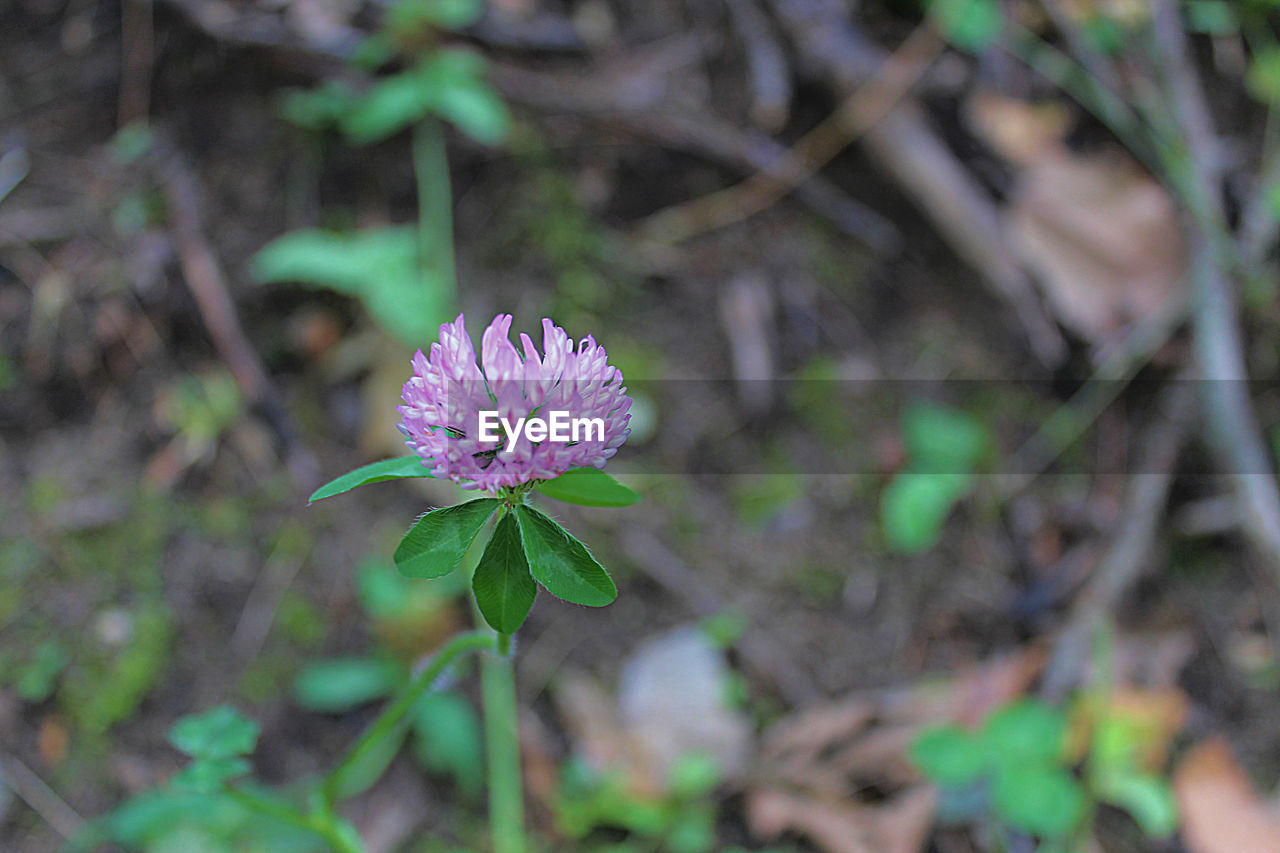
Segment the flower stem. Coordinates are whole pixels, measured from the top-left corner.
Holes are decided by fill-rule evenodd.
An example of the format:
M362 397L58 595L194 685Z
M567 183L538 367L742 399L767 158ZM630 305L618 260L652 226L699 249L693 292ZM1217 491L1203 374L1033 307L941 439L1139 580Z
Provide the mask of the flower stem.
M327 775L322 788L325 801L330 804L336 800L344 776L353 767L358 766L362 758L385 737L392 733L422 696L426 693L455 658L468 651L493 645L492 632L477 630L457 635L446 644L423 670L415 676L408 687L391 703L382 712L347 753L343 760Z
M499 634L497 640L498 653L483 655L481 663L481 682L487 757L487 768L493 853L524 853L525 845L522 783L517 722L517 705L513 661L509 653L510 635Z
M450 307L456 299L456 285L453 240L452 203L450 175L443 130L439 121L426 118L413 128L412 154L418 201L419 223L419 270L424 280L424 285L437 289L446 297L440 303Z

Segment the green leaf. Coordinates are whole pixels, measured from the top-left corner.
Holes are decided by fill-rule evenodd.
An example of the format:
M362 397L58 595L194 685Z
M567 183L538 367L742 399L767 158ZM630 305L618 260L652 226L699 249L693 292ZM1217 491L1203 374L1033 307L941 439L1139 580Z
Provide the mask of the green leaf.
M505 103L489 84L479 79L470 79L445 87L439 92L436 110L438 115L454 124L457 128L482 144L495 145L501 142L507 134L510 126L510 115Z
M1232 6L1222 0L1191 0L1186 7L1188 29L1194 32L1222 36L1229 35L1239 32L1240 22Z
M363 145L381 141L408 127L430 114L437 100L430 74L426 72L425 66L418 66L378 80L342 117L340 126L350 142L355 145Z
M416 456L406 456L372 463L353 470L323 485L310 496L309 503L341 494L364 485L395 479L408 478L433 477L421 458Z
M561 599L585 606L605 606L617 598L617 589L606 570L591 555L585 546L551 519L527 506L519 506L516 511L524 551L534 578L552 594Z
M906 554L922 553L937 544L941 536L945 522L955 504L965 495L971 484L971 476L962 474L920 473L907 471L899 474L889 483L881 497L881 521L886 540L891 549Z
M921 733L910 747L910 758L923 774L940 787L962 787L973 784L983 775L985 756L982 740L971 733L955 726L946 725L934 728Z
M512 634L522 625L536 597L536 585L531 574L516 520L508 513L502 517L480 560L473 577L473 588L477 604L487 623L500 633Z
M667 783L667 792L680 799L691 799L710 795L725 778L719 761L711 755L704 752L693 751L681 755L671 766Z
M16 684L16 691L23 700L29 702L42 702L52 694L57 685L57 680L69 661L69 656L64 646L56 640L47 640L39 646L32 660L22 671Z
M388 9L388 26L398 31L413 30L426 25L447 29L460 29L470 26L478 21L483 12L483 4L478 0L400 0Z
M989 444L988 432L979 421L965 412L931 403L915 403L905 413L903 419L903 438L912 470L921 473L968 474L987 451Z
M258 723L244 716L229 705L222 705L202 714L188 716L179 720L169 732L169 740L177 749L194 758L218 759L245 755L253 752L260 729Z
M432 692L424 696L413 712L413 726L415 737L412 746L413 755L427 770L451 776L461 790L469 796L478 796L483 789L484 771L481 726L476 711L468 700L454 693L444 692Z
M939 28L947 39L958 47L971 52L979 52L992 44L998 37L1003 25L1003 18L997 0L930 0L930 9L936 17Z
M304 667L294 681L293 690L296 701L306 709L322 713L342 713L392 693L405 682L408 674L402 664L394 660L348 657L311 662Z
M311 90L289 90L284 93L280 108L282 117L291 123L310 130L321 130L337 124L357 100L359 96L348 82L340 80L330 80Z
M446 320L451 307L451 284L441 279L436 271L419 268L418 232L415 226L388 226L347 234L314 229L290 232L271 241L252 260L252 273L261 282L299 282L327 288L360 299L379 326L406 344L416 346L437 334L440 324Z
M373 558L365 560L357 570L356 584L360 602L365 612L375 620L391 619L404 612L411 606L416 587L413 582L399 574L392 563Z
M1271 46L1261 50L1252 58L1245 77L1246 87L1255 98L1267 104L1280 104L1280 47Z
M249 762L241 757L223 757L219 758L201 758L193 761L169 781L173 791L206 794L218 791L223 783L248 774L251 768Z
M338 800L356 796L372 787L385 773L387 768L401 750L410 727L408 721L404 721L389 729L379 738L371 743L352 764L343 765L328 784Z
M482 78L484 60L472 52L460 50L437 51L428 59L411 68L379 80L342 118L340 124L349 141L357 145L379 142L430 115L437 115L453 123L461 130L485 145L497 143L505 136L509 125L509 115L504 103Z
M1098 784L1098 792L1101 799L1124 810L1133 817L1145 834L1151 837L1162 838L1172 835L1178 824L1178 810L1175 795L1167 782L1154 776L1145 774L1113 774L1102 777Z
M1040 701L1028 699L1009 704L993 713L984 724L981 734L987 755L997 767L1031 764L1050 765L1056 763L1062 752L1066 731L1066 720L1060 711Z
M535 487L537 491L551 498L568 503L593 507L625 507L637 503L642 499L639 493L617 481L608 474L598 469L587 467L572 469L551 480L542 482Z
M449 574L458 567L478 532L500 503L497 498L484 498L428 512L410 529L394 553L393 559L401 573L407 577L421 579L437 578Z
M991 793L993 806L1002 819L1015 829L1045 838L1060 837L1071 831L1080 819L1085 805L1084 793L1080 786L1068 772L1059 768L1025 767L1007 767L995 776Z

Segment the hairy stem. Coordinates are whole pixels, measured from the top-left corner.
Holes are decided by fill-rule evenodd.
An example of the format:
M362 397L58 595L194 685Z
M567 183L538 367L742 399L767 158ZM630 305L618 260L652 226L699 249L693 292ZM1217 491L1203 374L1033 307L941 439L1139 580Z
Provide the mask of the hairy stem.
M513 661L509 653L483 655L481 666L481 681L487 756L487 766L493 853L523 853L525 848L522 782L517 723L517 705ZM509 644L510 635L499 635L499 648Z

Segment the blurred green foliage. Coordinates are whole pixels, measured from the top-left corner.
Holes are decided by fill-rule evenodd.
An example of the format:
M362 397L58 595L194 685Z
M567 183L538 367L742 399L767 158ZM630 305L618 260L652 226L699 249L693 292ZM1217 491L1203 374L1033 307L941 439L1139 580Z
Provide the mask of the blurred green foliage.
M1077 726L1084 725L1088 740L1083 777L1076 774L1068 743L1068 718L1061 710L1033 699L1020 699L996 709L976 732L948 724L923 731L911 745L910 756L921 772L943 790L941 815L952 822L979 820L989 815L1014 831L1045 839L1065 840L1089 835L1081 826L1093 816L1095 802L1108 803L1128 812L1149 837L1168 837L1177 827L1177 809L1168 781L1142 767L1138 751L1150 739L1139 720L1112 712L1094 720L1078 713L1072 718Z
M930 403L916 403L904 413L901 431L908 465L890 481L881 497L881 519L885 538L891 549L906 554L916 554L928 550L939 541L946 520L953 508L972 489L974 468L989 453L992 443L988 431L976 418L964 412Z

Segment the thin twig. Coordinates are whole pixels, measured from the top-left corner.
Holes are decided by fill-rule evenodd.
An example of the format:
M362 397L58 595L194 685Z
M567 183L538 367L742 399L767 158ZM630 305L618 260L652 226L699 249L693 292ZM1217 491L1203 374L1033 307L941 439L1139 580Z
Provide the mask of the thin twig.
M296 432L254 349L241 328L222 267L204 233L200 192L195 177L178 152L160 141L158 170L185 281L195 300L209 334L241 391L263 417L275 433L295 481L306 486L314 485L319 469L313 455L296 437Z
M762 171L731 187L663 209L649 216L639 224L640 231L648 238L664 242L678 242L741 221L773 204L810 178L850 144L881 120L915 84L941 50L943 43L930 27L919 27L885 62L883 71L852 94L830 115L806 134L767 172Z
M1107 407L1114 402L1138 373L1165 344L1186 320L1188 305L1185 298L1170 298L1157 310L1138 320L1121 341L1107 350L1098 366L1071 399L1044 420L1034 434L1014 451L1008 467L1012 473L1003 478L998 491L1002 499L1008 500L1024 490L1091 426Z
M56 832L65 839L69 840L77 835L85 824L85 820L33 771L13 755L0 753L0 782L6 785L48 824Z
M767 18L755 0L725 0L732 24L746 50L749 78L752 92L751 119L759 127L771 133L785 126L789 114L792 95L791 77L785 52Z
M1198 233L1192 244L1192 271L1198 285L1195 319L1195 350L1205 390L1203 427L1224 472L1231 478L1241 504L1244 532L1263 557L1274 581L1280 584L1280 493L1249 395L1248 376L1243 337L1239 325L1235 283L1228 272L1234 267L1221 199L1222 161L1207 102L1188 49L1177 7L1169 0L1157 0L1153 7L1153 24L1170 109L1184 135L1188 155L1185 202L1191 207Z
M1045 364L1058 364L1065 356L1067 347L1060 331L1045 313L1044 305L1027 271L1017 262L1007 246L1005 232L993 200L929 125L922 108L913 100L905 97L862 137L867 153L911 195L959 257L979 272L997 296L1013 309L1034 353ZM883 67L884 53L850 25L845 4L831 0L774 0L775 13L800 51L836 88L838 93L850 97Z
M150 108L150 82L153 69L154 41L153 6L151 0L123 0L121 7L122 60L120 93L118 108L118 126L122 128L135 121L146 119Z
M1044 678L1042 689L1049 700L1058 700L1072 687L1087 660L1089 645L1096 629L1115 608L1124 594L1137 580L1150 555L1174 477L1174 468L1193 421L1194 397L1190 381L1176 380L1165 386L1155 422L1148 427L1137 472L1131 477L1115 538L1077 600L1069 619L1057 638Z
M493 62L490 69L490 79L505 97L548 113L569 113L651 139L667 146L690 151L748 173L763 173L785 180L779 172L788 149L765 134L737 127L714 117L691 115L672 109L619 107L614 100L563 75L532 71L509 63ZM902 245L902 235L892 223L816 174L795 189L796 199L828 219L840 229L883 254L897 253Z
M297 538L285 531L277 543L249 593L230 641L230 649L235 658L246 664L259 653L267 637L279 606L310 551L310 541L296 552Z

